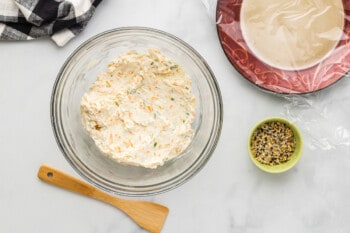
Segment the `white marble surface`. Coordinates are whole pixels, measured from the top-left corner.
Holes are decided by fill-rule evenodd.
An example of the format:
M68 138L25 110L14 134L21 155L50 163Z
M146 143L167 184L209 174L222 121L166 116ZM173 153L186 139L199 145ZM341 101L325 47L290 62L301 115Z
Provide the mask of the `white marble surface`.
M73 232L79 233L132 232L144 232L127 217L111 206L62 190L39 181L36 175L39 166L44 163L54 166L73 175L78 176L63 157L55 142L50 123L49 107L51 90L58 71L65 60L76 47L91 36L108 29L124 26L144 26L164 30L177 36L190 44L207 60L216 76L221 89L224 103L224 123L220 141L211 159L199 173L183 185L167 193L142 199L156 201L169 207L171 212L162 231L172 233L178 232L191 233L217 232L228 233L274 233L291 232L308 233L312 232L323 233L335 232L340 233L350 232L350 151L345 137L345 146L323 150L306 145L302 158L295 168L286 173L278 175L267 174L257 169L249 159L246 147L248 133L253 125L265 117L285 115L287 100L262 92L240 76L229 63L222 50L217 37L215 23L211 17L214 9L208 12L201 0L154 0L144 1L134 0L120 1L104 0L101 4L84 32L64 47L60 49L48 40L8 43L0 42L0 67L1 71L0 104L0 233L18 232L49 233ZM345 119L349 119L350 114L343 102L335 102L331 105L340 112ZM312 143L312 136L307 132L307 125L300 121L302 133L306 144ZM336 86L326 91L331 97L336 91Z

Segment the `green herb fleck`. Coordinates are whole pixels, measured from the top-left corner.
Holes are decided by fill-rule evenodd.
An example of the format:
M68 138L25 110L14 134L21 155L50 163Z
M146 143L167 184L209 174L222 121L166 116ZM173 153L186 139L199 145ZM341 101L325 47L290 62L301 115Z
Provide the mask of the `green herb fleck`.
M153 65L155 63L153 62L152 61L150 65Z
M170 67L170 69L174 69L178 68L178 65L174 65Z
M172 102L173 101L176 100L172 97L170 98Z
M154 145L155 148L157 146L157 142L155 142Z

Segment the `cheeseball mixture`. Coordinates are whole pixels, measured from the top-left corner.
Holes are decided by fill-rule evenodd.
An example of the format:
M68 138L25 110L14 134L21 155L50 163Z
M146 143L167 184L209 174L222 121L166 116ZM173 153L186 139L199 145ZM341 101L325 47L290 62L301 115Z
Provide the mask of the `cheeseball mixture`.
M81 116L83 125L102 152L116 161L121 163L149 168L155 168L184 151L190 143L194 133L191 125L195 117L195 98L191 89L191 82L188 76L177 63L171 60L158 50L152 48L145 53L139 53L135 51L130 51L120 56L109 64L107 71L101 73L88 92L83 95L81 102Z

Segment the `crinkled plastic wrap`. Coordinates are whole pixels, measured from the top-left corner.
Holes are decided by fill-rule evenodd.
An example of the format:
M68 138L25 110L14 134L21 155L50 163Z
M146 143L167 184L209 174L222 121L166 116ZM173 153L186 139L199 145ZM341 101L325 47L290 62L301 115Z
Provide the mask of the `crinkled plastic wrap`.
M229 60L241 75L262 89L275 93L286 94L303 94L317 91L329 86L343 77L350 69L350 0L344 0L246 0L218 0L216 8L216 21L219 38L224 51ZM212 6L212 1L202 0L205 6Z
M305 95L288 95L284 96L286 104L285 104L281 114L298 125L304 135L305 146L306 145L312 150L337 150L346 148L349 149L350 145L350 76L348 75L331 87L316 93Z
M281 96L281 101L285 102L281 114L298 125L304 135L305 145L312 150L333 150L343 148L349 149L350 143L350 0L217 0L201 0L212 20L216 23L219 39L226 56L239 73L245 78L261 89Z

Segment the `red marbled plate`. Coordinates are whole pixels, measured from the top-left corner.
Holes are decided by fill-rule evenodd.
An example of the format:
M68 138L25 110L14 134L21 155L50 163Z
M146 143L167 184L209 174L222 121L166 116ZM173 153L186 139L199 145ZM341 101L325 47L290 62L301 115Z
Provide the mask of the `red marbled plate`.
M338 44L331 54L321 62L310 68L302 70L290 71L283 70L269 66L261 61L251 53L242 35L240 24L240 12L243 0L218 0L216 15L218 35L223 49L229 60L236 69L240 73L247 79L256 85L266 90L277 93L286 94L303 94L318 91L334 83L346 75L350 70L350 0L343 0L345 15L344 33Z

